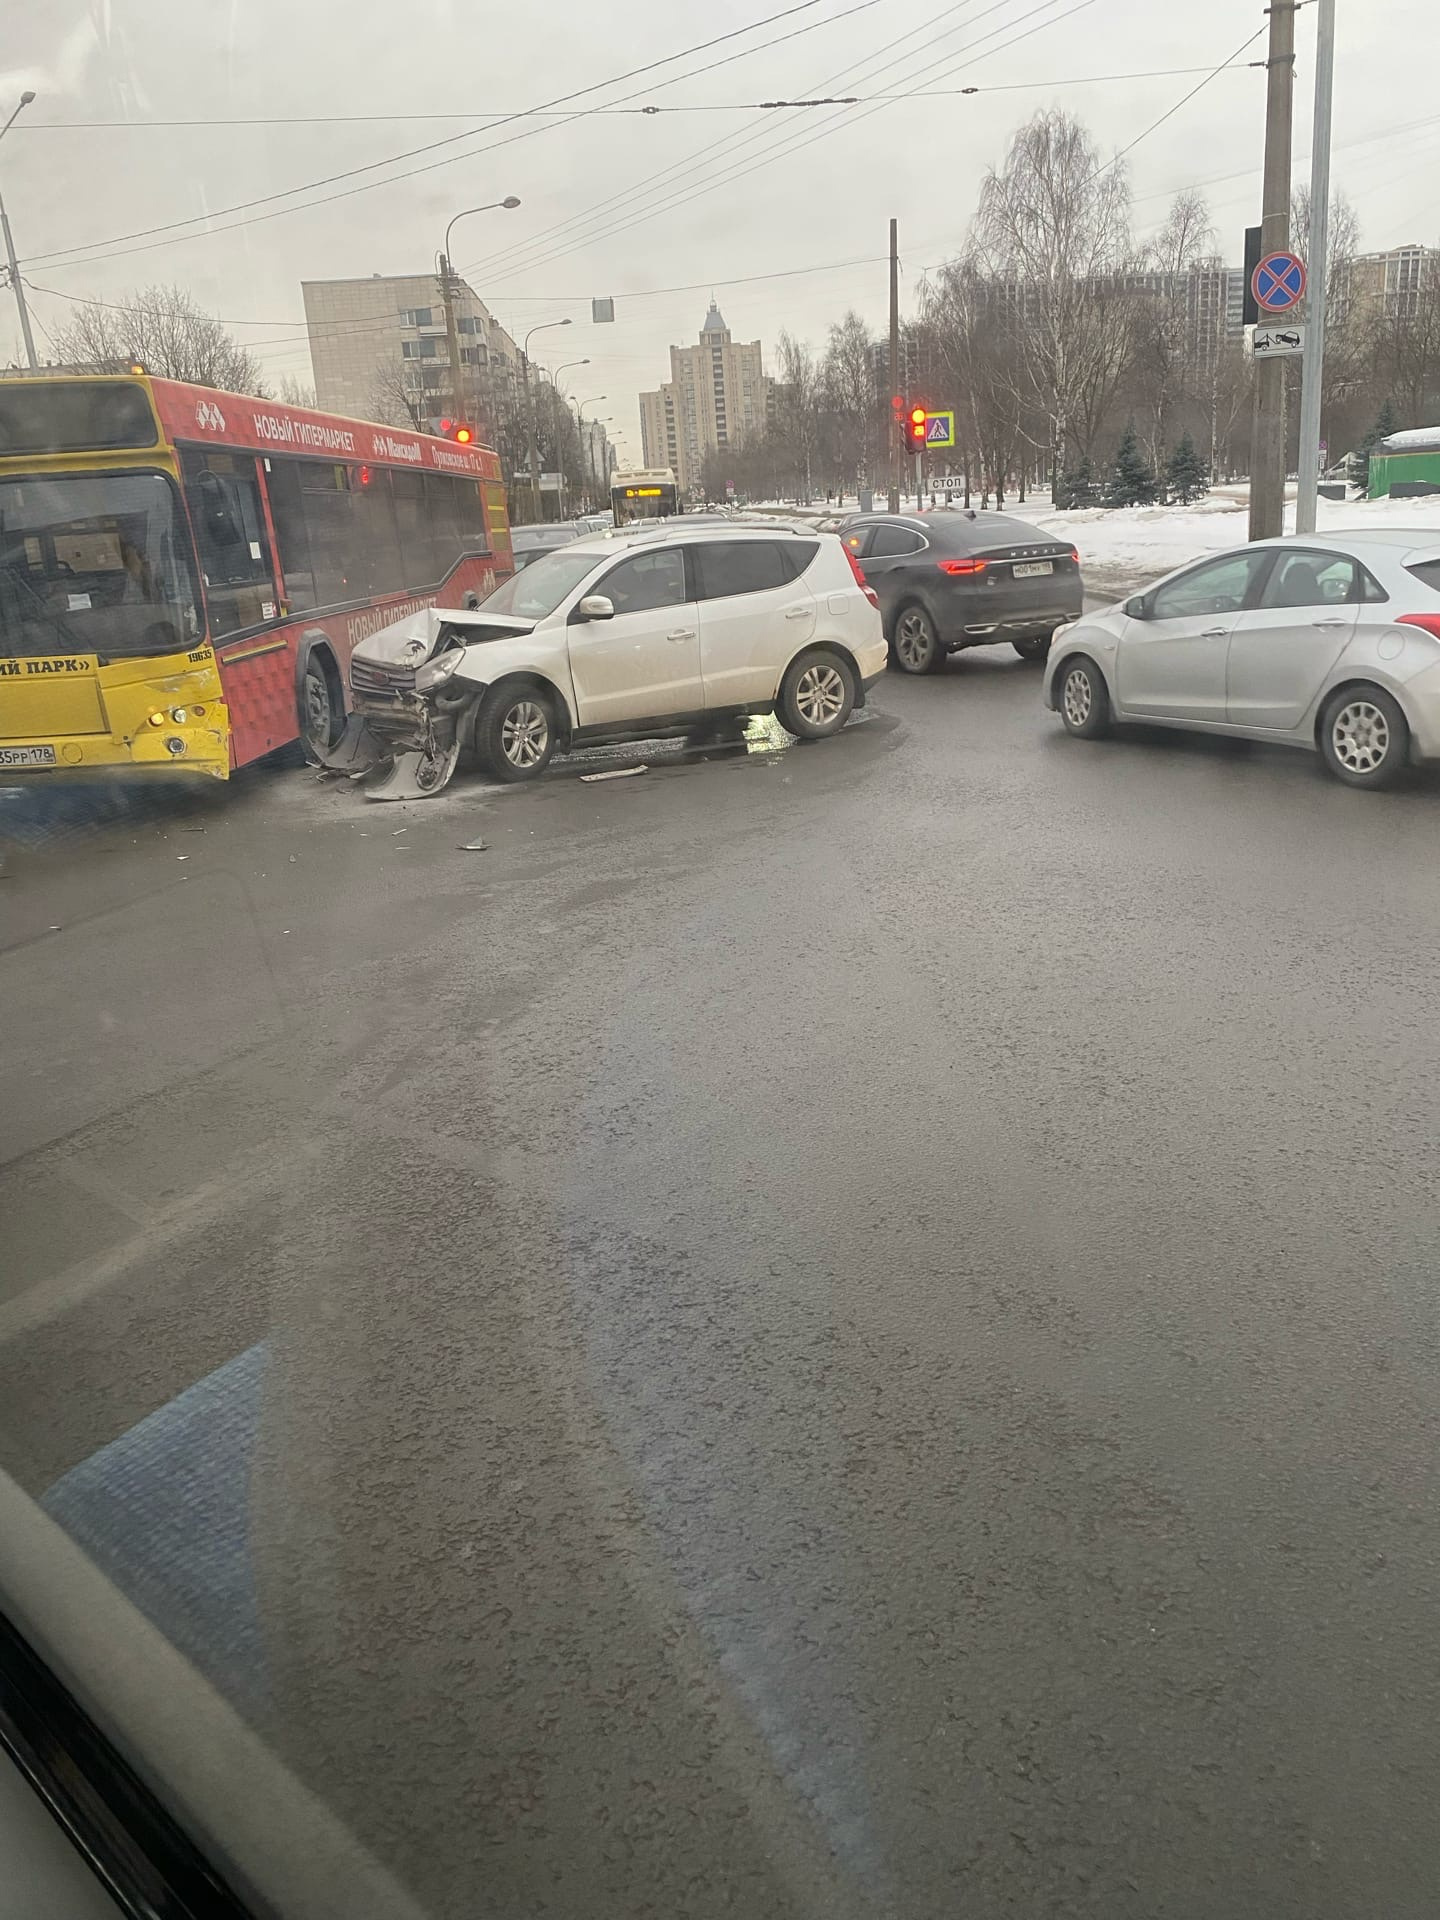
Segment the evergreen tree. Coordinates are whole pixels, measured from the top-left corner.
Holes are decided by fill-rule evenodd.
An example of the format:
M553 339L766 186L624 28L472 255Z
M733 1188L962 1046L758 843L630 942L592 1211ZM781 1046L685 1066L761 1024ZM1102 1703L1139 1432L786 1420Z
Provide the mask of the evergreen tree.
M1082 454L1078 460L1061 472L1055 492L1054 505L1061 510L1092 506L1097 503L1098 495L1089 454Z
M1370 456L1377 445L1390 434L1398 430L1398 422L1392 400L1387 396L1384 400L1374 422L1362 439L1357 449L1350 457L1347 468L1347 481L1362 494L1368 490Z
M1104 505L1113 508L1154 503L1156 495L1155 478L1139 449L1133 419L1127 425L1117 448L1105 491Z
M1184 504L1202 496L1208 491L1209 474L1195 447L1191 433L1186 428L1173 450L1166 470L1166 484L1169 497Z

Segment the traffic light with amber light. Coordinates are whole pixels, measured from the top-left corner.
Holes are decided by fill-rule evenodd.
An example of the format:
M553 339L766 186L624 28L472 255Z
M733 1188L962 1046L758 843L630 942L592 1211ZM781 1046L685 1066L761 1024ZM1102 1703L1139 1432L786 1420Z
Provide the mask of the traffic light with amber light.
M926 409L920 406L912 406L907 416L907 435L910 445L917 450L923 449L926 443L928 415Z

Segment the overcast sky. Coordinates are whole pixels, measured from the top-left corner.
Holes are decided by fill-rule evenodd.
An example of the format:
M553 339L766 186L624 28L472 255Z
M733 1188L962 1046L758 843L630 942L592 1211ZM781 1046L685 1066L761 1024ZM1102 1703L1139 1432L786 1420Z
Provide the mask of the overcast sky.
M11 0L0 61L0 120L25 86L38 92L0 147L0 182L27 280L64 296L115 299L152 280L179 281L253 346L273 376L310 377L298 282L305 278L427 271L452 213L514 193L520 209L476 214L455 229L455 262L513 334L569 313L577 324L534 340L535 357L553 367L589 355L562 383L579 399L603 394L627 453L640 457L636 393L666 377L668 342L695 338L713 285L734 337L772 344L783 326L821 346L827 323L853 304L878 328L885 317L887 219L899 217L907 307L919 276L962 240L982 174L1030 112L1057 104L1084 118L1106 154L1145 134L1127 159L1137 234L1155 228L1177 188L1203 186L1227 257L1239 263L1242 228L1256 216L1265 81L1259 69L1221 73L1153 132L1144 132L1265 23L1261 0L826 0L774 17L797 0L682 0L618 7L564 0L501 7L457 0L23 0ZM1339 0L1334 181L1355 203L1365 247L1440 240L1434 185L1440 121L1426 105L1440 50L1435 0ZM1314 5L1300 12L1295 161L1308 170ZM296 196L348 196L269 219L288 199L227 214L223 210L379 162L375 169ZM858 94L864 105L764 112L754 102ZM744 27L754 29L617 85L596 85ZM20 353L12 303L2 294L0 360ZM67 300L35 291L31 304L43 327L62 321ZM496 120L590 88L549 119ZM972 86L980 92L872 104L876 95ZM591 295L616 295L616 325L589 324ZM657 114L583 112L626 96ZM198 216L206 226L122 239ZM275 119L264 127L217 124L246 116ZM1264 34L1237 58L1261 58Z

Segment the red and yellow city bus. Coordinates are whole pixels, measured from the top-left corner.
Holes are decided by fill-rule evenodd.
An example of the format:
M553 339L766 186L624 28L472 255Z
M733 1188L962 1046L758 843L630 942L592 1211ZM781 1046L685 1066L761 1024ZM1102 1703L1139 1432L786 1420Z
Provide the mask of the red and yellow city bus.
M220 777L300 737L321 751L343 731L350 651L361 638L424 604L471 604L514 570L499 459L489 449L197 386L138 375L0 379L0 771L112 772L121 769L200 772Z

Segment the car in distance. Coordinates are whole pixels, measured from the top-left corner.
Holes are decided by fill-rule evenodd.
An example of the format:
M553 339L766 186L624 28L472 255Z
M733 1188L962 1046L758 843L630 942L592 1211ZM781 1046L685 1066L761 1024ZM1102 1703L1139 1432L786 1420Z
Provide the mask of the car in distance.
M1084 602L1078 551L1067 541L1058 541L1009 514L946 509L912 515L866 514L847 519L841 535L878 595L893 664L903 673L920 674L937 670L954 650L1009 641L1024 660L1044 659L1055 629L1079 616Z
M516 525L510 531L516 572L522 570L544 554L556 548L570 543L581 536L583 530L575 520Z
M558 747L707 731L736 717L775 713L795 736L808 741L837 733L886 666L886 648L876 598L839 538L800 531L791 524L700 526L675 517L617 537L593 536L546 554L505 582L475 610L425 609L362 641L352 655L351 684L355 712L388 757L419 753L435 771L421 784L434 793L447 782L460 750L469 746L492 778L513 782L537 777Z
M1047 667L1044 697L1071 734L1093 738L1117 722L1135 721L1294 745L1320 752L1333 775L1354 786L1376 788L1390 785L1413 759L1440 759L1440 536L1431 530L1384 529L1261 541L1180 569L1124 602L1085 617L1058 636Z

